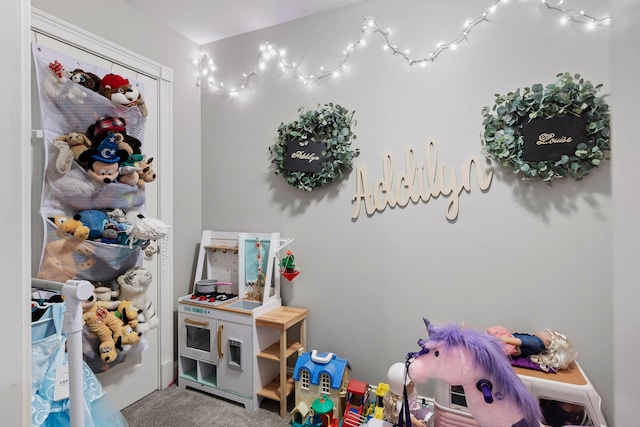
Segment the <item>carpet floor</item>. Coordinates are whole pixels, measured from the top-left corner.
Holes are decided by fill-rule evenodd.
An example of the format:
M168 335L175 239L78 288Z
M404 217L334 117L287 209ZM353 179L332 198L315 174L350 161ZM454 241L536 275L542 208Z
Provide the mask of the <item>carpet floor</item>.
M290 426L290 414L284 419L280 418L278 403L267 399L263 400L259 409L255 412L245 409L243 405L188 388L183 389L174 384L165 389L156 391L122 410L123 415L130 427L154 427L158 426L174 427L226 427L230 426L241 427L281 427Z

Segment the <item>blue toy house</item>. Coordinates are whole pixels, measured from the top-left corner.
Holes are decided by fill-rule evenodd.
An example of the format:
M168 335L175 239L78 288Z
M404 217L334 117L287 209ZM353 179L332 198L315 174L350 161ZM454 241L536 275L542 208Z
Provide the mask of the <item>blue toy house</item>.
M321 353L313 350L299 354L293 372L293 378L295 382L295 406L292 412L292 421L300 423L308 414L308 410L317 399L330 400L333 404L335 418L341 418L344 411L344 398L346 394L346 386L350 379L351 367L348 361L338 357L333 353Z

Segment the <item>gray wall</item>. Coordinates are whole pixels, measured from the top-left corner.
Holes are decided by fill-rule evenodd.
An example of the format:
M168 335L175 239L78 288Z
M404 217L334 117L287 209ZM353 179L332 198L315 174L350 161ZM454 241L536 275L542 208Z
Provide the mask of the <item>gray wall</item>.
M380 34L367 37L367 45L356 49L348 62L348 72L336 79L330 77L306 88L278 69L274 58L236 99L205 91L202 102L202 188L203 228L226 230L275 231L295 239L292 248L302 272L293 284L283 281L284 303L309 309L308 347L333 352L351 361L354 377L374 383L385 380L387 368L417 348L416 339L425 336L423 316L435 322L461 322L476 329L501 324L516 332L552 328L566 333L580 352L579 360L604 399L604 412L612 413L612 198L610 161L582 182L558 182L551 186L536 182L523 182L497 166L490 190L483 194L475 184L470 193L461 193L458 221L448 222L444 216L448 199L444 197L353 218L356 173L339 183L309 192L299 191L274 174L267 147L275 141L279 124L297 119L297 107L313 108L319 103L334 102L356 112L356 146L362 152L354 164L366 165L371 185L382 177L382 156L389 152L393 159L396 177L404 171L404 150L414 146L420 165L425 165L426 142L436 142L439 164L455 168L461 181L461 165L473 155L480 156L481 108L494 103L494 95L538 83L552 83L560 72L577 73L611 93L611 76L607 58L612 30L605 28L588 29L583 25L559 24L560 16L537 2L513 2L502 5L455 51L447 51L426 68L410 67L399 57L383 51ZM474 1L441 2L372 0L361 4L218 42L205 47L217 66L216 79L230 88L254 67L259 45L267 40L286 51L286 57L308 75L336 65L348 43L355 42L365 16L375 17L382 29L392 28L391 41L421 59L439 43L459 36L464 19L479 17L487 3ZM611 14L607 1L580 1L580 8L598 17Z
M640 111L636 103L640 96L640 88L636 82L640 72L640 58L637 54L637 45L640 38L640 27L636 24L640 14L640 3L634 0L617 0L612 2L614 21L610 51L613 88L616 106L613 117L613 126L615 149L615 159L612 171L613 193L613 251L612 256L614 269L612 278L613 312L613 350L614 414L615 426L631 426L637 424L637 402L640 368L628 360L640 352L640 344L637 338L640 333L640 323L637 318L639 296L638 285L640 266L638 262L640 231L637 225L639 203L637 198L640 170L636 165L640 150L640 132L637 125L637 118Z

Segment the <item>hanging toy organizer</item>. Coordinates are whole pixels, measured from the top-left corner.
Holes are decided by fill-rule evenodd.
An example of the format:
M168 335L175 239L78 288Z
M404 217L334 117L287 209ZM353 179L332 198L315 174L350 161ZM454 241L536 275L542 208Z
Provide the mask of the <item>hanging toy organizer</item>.
M140 174L144 159L144 129L146 118L141 105L117 105L97 90L107 85L89 88L86 84L89 75L100 76L102 83L121 84L130 81L95 65L78 60L39 44L32 42L32 48L42 122L44 153L45 157L40 212L43 221L44 239L38 274L39 279L63 283L69 280L86 280L97 286L104 286L115 295L118 290L118 279L132 269L141 267L144 255L143 250L149 242L136 237L136 225L146 219L144 182L140 179L128 180ZM99 348L101 341L85 327L83 338L84 359L94 372L102 372L125 360L128 354L139 352L147 348L146 334L136 343L122 348L115 357L105 361ZM142 93L143 84L131 80L131 85Z

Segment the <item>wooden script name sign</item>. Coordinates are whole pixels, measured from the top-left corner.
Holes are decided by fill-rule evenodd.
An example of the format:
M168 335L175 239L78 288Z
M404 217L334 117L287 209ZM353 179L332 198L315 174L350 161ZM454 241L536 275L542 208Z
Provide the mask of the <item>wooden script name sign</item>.
M524 138L523 160L530 162L549 161L559 161L563 155L573 156L579 143L587 141L587 117L569 116L562 117L554 117L547 119L534 119L522 125L522 129Z
M377 211L381 212L388 206L392 208L396 206L406 207L410 201L416 203L421 200L427 204L431 198L445 197L449 199L446 208L446 216L448 220L453 221L457 218L459 209L459 197L464 192L469 193L471 189L473 170L475 171L477 185L483 192L489 189L492 179L493 173L490 169L485 174L478 159L473 156L461 168L459 182L457 171L453 167L446 169L444 165L438 164L436 144L430 141L426 146L426 154L424 163L419 162L418 157L412 147L405 148L404 171L396 176L391 155L386 154L383 159L383 177L370 186L367 171L365 165L358 165L357 170L356 192L352 198L354 205L353 219L358 218L363 203L367 214L372 215Z
M301 172L318 173L322 171L322 164L325 160L326 144L319 142L310 141L307 145L301 146L297 139L295 139L288 142L283 166L285 170L293 172Z

